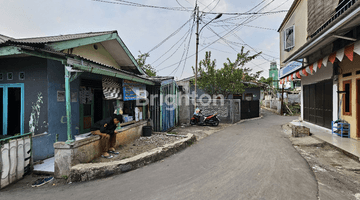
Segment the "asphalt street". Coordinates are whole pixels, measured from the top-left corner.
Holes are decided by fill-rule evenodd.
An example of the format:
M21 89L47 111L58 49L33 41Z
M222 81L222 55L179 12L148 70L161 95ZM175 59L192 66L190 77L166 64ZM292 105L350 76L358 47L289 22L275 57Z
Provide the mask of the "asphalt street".
M264 117L258 120L248 121L228 127L207 137L186 149L164 160L124 174L117 175L99 180L82 183L75 183L59 187L49 188L28 188L21 190L7 190L0 193L0 199L25 199L29 200L50 199L102 200L127 199L143 200L148 199L205 199L263 199L306 200L317 199L318 189L317 183L313 173L308 164L295 149L282 131L280 126L296 118L276 115L264 110Z

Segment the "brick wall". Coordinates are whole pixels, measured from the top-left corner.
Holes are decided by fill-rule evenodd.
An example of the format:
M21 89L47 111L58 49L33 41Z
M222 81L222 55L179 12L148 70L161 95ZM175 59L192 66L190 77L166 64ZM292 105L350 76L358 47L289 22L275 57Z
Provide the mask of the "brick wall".
M308 0L308 33L309 37L312 34L324 23L335 13L335 10L339 2L339 0Z

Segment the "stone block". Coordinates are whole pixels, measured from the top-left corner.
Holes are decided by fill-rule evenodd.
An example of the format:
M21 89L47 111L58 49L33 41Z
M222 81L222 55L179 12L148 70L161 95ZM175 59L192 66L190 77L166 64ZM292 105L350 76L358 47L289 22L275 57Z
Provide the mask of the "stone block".
M308 128L304 126L293 126L292 129L292 136L295 137L303 137L310 136L310 128Z
M30 156L31 145L31 141L30 137L25 137L24 140L24 152L25 158L29 158ZM24 164L26 166L27 166L31 163L31 159L29 159L25 161Z
M25 160L24 153L24 142L23 138L21 138L17 140L17 179L21 179L23 177L24 173L24 158Z
M11 183L9 181L10 167L10 163L9 154L10 150L9 145L10 147L9 143L5 143L7 144L2 145L1 152L1 180L0 187L3 188Z
M9 143L10 147L9 145L10 151L9 149L10 157L10 183L15 182L17 179L16 175L17 171L17 141L15 140L11 140Z

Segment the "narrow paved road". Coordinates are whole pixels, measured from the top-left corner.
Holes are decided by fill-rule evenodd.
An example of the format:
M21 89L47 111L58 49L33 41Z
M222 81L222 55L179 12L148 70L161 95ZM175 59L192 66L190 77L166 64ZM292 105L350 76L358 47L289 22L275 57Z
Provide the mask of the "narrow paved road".
M317 183L307 163L293 147L282 131L280 125L290 121L295 118L279 116L266 111L263 119L249 121L229 127L204 139L183 151L168 158L163 161L123 174L95 181L83 183L75 183L65 186L47 189L27 189L19 191L15 190L0 192L0 199L25 199L29 200L50 199L103 200L110 199L162 199L166 200L173 199L279 199L287 200L294 199L305 200L317 199Z

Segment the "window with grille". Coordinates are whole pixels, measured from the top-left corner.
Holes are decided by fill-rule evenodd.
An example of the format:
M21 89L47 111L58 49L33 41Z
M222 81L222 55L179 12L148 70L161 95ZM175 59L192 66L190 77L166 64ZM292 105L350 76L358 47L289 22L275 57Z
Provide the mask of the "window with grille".
M290 27L286 29L285 28L284 35L284 47L285 51L290 51L295 45L295 26L292 26Z

